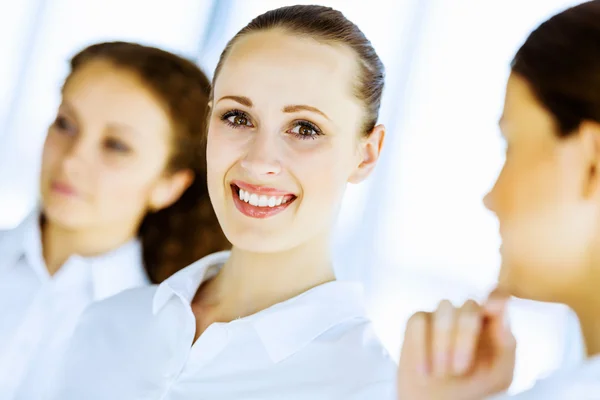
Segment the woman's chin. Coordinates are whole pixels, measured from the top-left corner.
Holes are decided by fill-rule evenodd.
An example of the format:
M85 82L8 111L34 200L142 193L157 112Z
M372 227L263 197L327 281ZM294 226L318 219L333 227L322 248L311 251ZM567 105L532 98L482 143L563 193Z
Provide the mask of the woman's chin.
M72 205L70 206L61 203L49 202L50 203L43 206L43 213L46 221L56 225L71 229L77 229L82 225L87 218L84 213L77 209L78 207Z
M254 253L279 253L289 250L291 247L288 242L289 238L277 232L272 232L264 231L259 232L254 228L249 228L245 229L240 227L236 229L229 229L225 230L226 236L230 243L238 250Z

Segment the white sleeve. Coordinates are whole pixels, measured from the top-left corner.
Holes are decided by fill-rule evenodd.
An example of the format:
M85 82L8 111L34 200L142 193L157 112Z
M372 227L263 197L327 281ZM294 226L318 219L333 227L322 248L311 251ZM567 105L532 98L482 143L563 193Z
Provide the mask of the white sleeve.
M395 381L382 381L380 382L374 383L364 387L357 391L356 391L343 399L345 400L396 400L396 386Z
M536 400L540 399L547 400L600 400L600 364L596 361L585 364L581 367L574 370L567 374L562 374L551 376L538 382L530 389L520 393L512 395L505 394L492 397L485 400Z

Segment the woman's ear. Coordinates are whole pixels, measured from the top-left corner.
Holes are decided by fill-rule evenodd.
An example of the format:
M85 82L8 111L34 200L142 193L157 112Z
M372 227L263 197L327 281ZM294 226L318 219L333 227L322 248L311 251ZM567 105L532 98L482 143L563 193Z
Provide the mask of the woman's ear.
M600 200L600 124L595 122L585 121L579 126L579 135L581 140L581 144L583 148L584 160L586 168L584 172L586 174L584 184L583 193L585 197Z
M370 133L368 136L360 139L359 148L359 163L350 176L348 182L351 183L359 183L365 180L373 171L379 159L384 142L385 134L385 125L377 125Z
M164 177L159 181L150 193L149 206L150 210L155 212L161 210L170 206L178 200L192 183L194 179L194 174L189 168Z

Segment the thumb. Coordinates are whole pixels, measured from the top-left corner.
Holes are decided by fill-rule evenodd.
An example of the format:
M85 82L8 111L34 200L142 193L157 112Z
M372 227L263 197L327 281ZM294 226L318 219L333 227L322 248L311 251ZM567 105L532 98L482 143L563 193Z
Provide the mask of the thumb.
M512 346L514 339L509 323L508 304L510 297L507 293L495 290L489 296L483 306L483 311L490 334L491 333L494 344L500 347L508 347Z

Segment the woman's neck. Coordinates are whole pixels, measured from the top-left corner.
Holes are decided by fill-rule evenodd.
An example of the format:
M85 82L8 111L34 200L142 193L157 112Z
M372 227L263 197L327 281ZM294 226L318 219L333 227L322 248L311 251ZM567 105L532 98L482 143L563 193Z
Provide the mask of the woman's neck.
M600 268L594 268L600 265L597 261L598 257L592 257L589 266L585 279L582 279L580 283L574 286L574 289L566 297L569 298L564 301L577 315L583 336L587 357L591 357L600 354L600 291L598 290L600 283Z
M592 297L588 297L580 302L575 304L572 304L571 307L575 312L578 318L585 344L586 353L587 357L592 357L600 354L600 296L597 294Z
M130 229L119 229L121 226L115 226L104 229L100 228L96 229L69 229L47 220L40 222L41 226L41 236L44 261L50 275L54 275L72 255L78 255L86 257L98 256L116 249L135 237L135 231Z
M247 316L294 297L318 285L335 280L328 241L315 241L283 252L273 253L254 253L234 247L227 262L210 286L200 302L213 304L222 311L216 313L221 315L221 319L230 319Z

